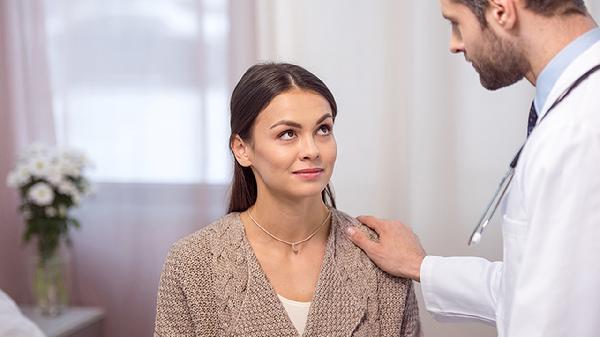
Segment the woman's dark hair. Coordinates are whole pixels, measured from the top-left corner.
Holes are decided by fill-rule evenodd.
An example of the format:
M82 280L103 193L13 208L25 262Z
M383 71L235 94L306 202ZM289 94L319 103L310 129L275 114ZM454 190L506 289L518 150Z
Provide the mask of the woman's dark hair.
M231 115L230 122L231 129L230 146L236 135L245 141L250 141L255 120L262 110L277 96L294 88L315 92L327 100L331 108L334 120L337 113L337 106L333 95L324 83L312 73L299 66L286 63L265 63L254 65L247 70L234 89L231 97L230 110ZM251 168L242 166L234 159L234 171L228 212L238 212L245 211L256 202L257 188L255 177ZM334 196L329 183L322 192L322 200L331 207L336 208Z

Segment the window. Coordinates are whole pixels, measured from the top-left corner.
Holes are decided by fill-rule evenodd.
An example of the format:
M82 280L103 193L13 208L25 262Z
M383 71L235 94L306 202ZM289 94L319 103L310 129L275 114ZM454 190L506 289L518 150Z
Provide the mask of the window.
M228 146L228 61L227 54L229 31L227 0L46 0L46 21L52 83L56 133L59 145L81 149L89 155L96 167L91 174L94 180L102 182L202 183L225 183L229 181L231 167Z

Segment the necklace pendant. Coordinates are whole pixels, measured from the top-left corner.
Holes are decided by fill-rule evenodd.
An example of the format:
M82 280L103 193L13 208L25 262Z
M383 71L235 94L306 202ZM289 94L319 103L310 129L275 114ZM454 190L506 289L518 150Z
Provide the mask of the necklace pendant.
M297 244L292 243L291 245L293 253L297 255L299 251L298 246L297 248Z

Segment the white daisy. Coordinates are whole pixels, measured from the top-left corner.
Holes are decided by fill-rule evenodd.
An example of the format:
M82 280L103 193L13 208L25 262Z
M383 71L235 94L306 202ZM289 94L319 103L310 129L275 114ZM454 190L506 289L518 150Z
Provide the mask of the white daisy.
M73 196L74 194L78 193L76 186L70 181L68 180L62 180L58 185L58 191L62 194Z
M59 166L55 164L51 164L48 169L44 178L51 184L54 186L59 186L59 185L63 180L63 175Z
M39 182L30 187L28 194L28 198L35 204L39 206L47 206L51 204L54 200L54 193L51 187L47 184L43 182Z
M44 155L39 155L31 158L28 162L28 168L31 175L39 177L45 177L48 175L48 171L50 167L50 158Z
M12 188L17 188L24 185L29 182L31 178L31 174L30 174L28 166L24 165L19 165L13 170L9 174L7 178L7 185Z
M15 188L19 187L19 185L17 173L16 171L10 171L8 175L6 181L6 185L11 188Z

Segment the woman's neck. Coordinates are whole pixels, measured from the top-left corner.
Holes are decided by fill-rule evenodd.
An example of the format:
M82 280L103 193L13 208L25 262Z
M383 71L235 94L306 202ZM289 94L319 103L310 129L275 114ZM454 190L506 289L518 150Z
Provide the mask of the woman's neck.
M302 240L314 232L317 227L323 223L329 211L320 196L301 199L288 200L272 196L258 194L256 203L247 212L265 229L270 233L280 239L292 242Z

